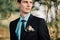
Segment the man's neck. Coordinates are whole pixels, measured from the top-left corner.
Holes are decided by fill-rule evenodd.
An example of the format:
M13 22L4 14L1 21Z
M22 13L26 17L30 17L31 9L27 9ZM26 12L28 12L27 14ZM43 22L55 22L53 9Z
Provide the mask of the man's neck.
M28 13L21 13L21 15L24 19L26 17Z

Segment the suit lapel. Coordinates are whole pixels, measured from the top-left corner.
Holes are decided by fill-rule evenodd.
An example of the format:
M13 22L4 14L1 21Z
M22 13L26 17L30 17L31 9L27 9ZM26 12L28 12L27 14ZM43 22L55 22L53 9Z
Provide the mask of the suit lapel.
M18 22L20 18L18 18L15 22L14 26L15 24L15 30L16 30Z
M30 24L31 26L31 22L33 18L32 14L31 14L27 22L26 27L27 28Z

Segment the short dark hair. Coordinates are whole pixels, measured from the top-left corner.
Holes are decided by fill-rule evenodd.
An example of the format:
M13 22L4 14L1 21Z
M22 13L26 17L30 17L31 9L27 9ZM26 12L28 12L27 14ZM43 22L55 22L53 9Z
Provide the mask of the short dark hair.
M21 3L21 0L17 0L18 3Z
M21 3L22 0L17 0L18 3ZM34 1L34 0L33 0ZM34 2L33 2L34 3Z

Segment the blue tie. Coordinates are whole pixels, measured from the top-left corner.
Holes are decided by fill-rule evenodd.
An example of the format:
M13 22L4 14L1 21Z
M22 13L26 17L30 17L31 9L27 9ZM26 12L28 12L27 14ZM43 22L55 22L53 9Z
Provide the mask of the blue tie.
M25 20L20 21L22 22L21 29L21 40L24 38L24 24Z

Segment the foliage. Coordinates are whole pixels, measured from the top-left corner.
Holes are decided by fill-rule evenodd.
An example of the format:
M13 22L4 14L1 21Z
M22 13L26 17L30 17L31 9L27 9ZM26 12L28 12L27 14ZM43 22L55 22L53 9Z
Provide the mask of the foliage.
M10 2L11 4L10 0L0 0L0 19L6 19L7 15L9 18L10 14L10 13L12 9L11 10L11 6ZM8 16L8 14L9 14L9 15Z

